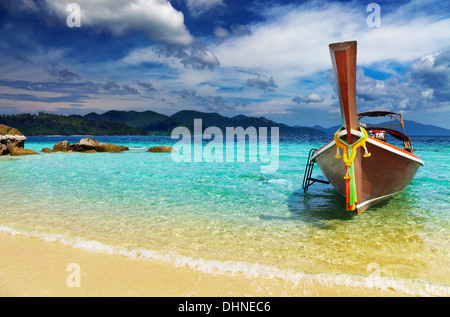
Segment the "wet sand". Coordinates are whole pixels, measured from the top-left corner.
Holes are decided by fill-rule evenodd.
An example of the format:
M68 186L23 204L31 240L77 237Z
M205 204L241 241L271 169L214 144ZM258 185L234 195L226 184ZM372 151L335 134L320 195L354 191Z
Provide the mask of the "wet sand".
M184 267L176 267L162 262L128 258L120 255L94 253L62 245L56 242L47 242L34 238L0 233L0 296L7 297L67 297L89 297L93 296L104 297L114 296L123 297L133 296L156 297L276 297L336 297L353 296L376 297L403 296L397 292L346 287L328 287L315 282L307 281L296 284L286 282L280 279L266 279L262 278L250 279L242 275L228 275L204 273ZM76 266L71 267L72 262Z

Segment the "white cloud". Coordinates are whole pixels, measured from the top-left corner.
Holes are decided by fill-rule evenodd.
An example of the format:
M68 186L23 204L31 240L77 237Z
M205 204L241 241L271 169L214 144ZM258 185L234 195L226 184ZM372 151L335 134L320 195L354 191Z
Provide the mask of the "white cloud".
M220 64L216 56L201 43L199 42L195 42L188 48L177 47L171 46L167 47L157 46L150 46L136 49L129 52L121 61L126 64L155 63L164 64L176 69L185 68L201 69L208 68L212 69Z
M328 47L329 43L350 40L358 40L358 63L360 67L357 80L359 110L387 109L404 111L410 114L427 112L442 113L449 108L450 93L449 52L450 45L448 34L450 23L448 12L427 6L426 2L413 0L405 5L396 4L387 11L381 3L381 28L369 28L366 23L366 5L356 2L299 1L287 6L260 1L255 2L253 14L260 14L258 22L231 25L215 20L209 36L201 38L208 46L204 45L189 32L184 22L184 15L172 7L169 0L78 0L82 11L82 26L115 35L127 35L133 31L146 34L152 41L144 45L126 47L129 53L117 61L109 60L79 64L76 59L63 59L70 47L32 50L33 55L18 51L13 63L6 62L0 63L0 71L11 80L36 79L40 81L79 81L79 77L106 86L100 95L96 90L86 100L86 106L103 108L150 107L147 98L152 98L151 107L174 109L191 108L229 111L241 108L246 114L270 116L276 114L293 124L300 119L309 124L307 114L324 121L328 109L334 120L339 120L337 99L332 99L335 84L333 76L331 86L325 78L332 68ZM30 0L6 1L9 10L45 13L53 18L55 11L64 22L68 14L66 8L67 2L55 0L36 1ZM209 17L199 15L209 12L212 20L216 8L226 7L225 1L186 0L187 14L197 15L196 28ZM130 103L113 97L134 97ZM377 74L383 74L382 78L391 77L384 80L375 80ZM121 77L121 82L106 84ZM33 43L32 33L26 39ZM16 106L18 101L7 99ZM48 22L54 27L53 19ZM109 95L115 90L116 96ZM57 65L49 68L44 65Z
M325 100L321 95L314 93L302 97L296 96L291 100L298 104L303 103L307 104L314 103L320 103L324 101Z
M222 27L216 27L214 30L214 35L219 38L228 38L231 34L228 30Z
M262 4L258 8L264 21L248 25L249 33L239 37L233 37L228 29L217 28L215 35L221 39L212 50L220 61L222 67L217 70L232 69L242 72L270 74L276 79L277 95L272 101L278 105L272 108L268 107L271 102L262 101L247 106L246 110L269 114L287 112L291 109L304 109L323 107L331 109L338 101L330 98L335 88L334 76L330 86L323 85L326 75L332 67L328 48L328 44L335 42L354 40L358 41L358 66L377 71L378 67L401 65L401 69L380 70L384 73L394 75L386 80L376 80L365 75L360 70L357 80L359 110L389 109L407 112L412 116L422 110L431 111L448 107L449 90L444 87L443 82L448 71L443 56L439 55L441 62L437 63L428 58L420 62L421 58L449 48L448 33L450 29L450 18L438 10L415 10L419 2L413 0L408 6L400 5L394 10L382 10L382 22L380 28L368 28L366 21L368 14L365 5L356 5L352 3L311 1L298 5L280 6L269 6ZM258 98L248 90L235 93L241 96ZM406 76L405 71L411 66ZM264 103L264 110L260 107Z
M237 67L275 75L280 86L290 85L296 78L308 75L331 68L331 63L328 48L329 43L352 40L358 40L358 65L367 65L381 61L392 60L403 62L411 62L425 55L436 52L449 46L448 35L450 28L450 18L437 19L433 16L419 15L410 15L401 7L396 11L382 15L382 23L380 28L369 28L366 23L367 13L364 6L356 6L352 3L316 3L311 1L297 6L281 6L269 7L264 10L266 20L249 26L251 33L241 37L232 37L220 42L214 51L223 67ZM218 35L227 35L221 30Z
M249 25L251 33L245 36L232 38L222 42L214 51L224 67L238 67L246 69L258 70L263 73L269 73L274 74L280 84L284 84L296 77L305 76L318 70L330 67L328 48L329 43L349 38L341 36L332 36L339 29L341 33L348 29L357 28L354 21L355 9L343 10L338 10L336 4L319 8L310 8L305 6L291 7L281 7L269 8L265 11L268 17L265 22Z
M421 95L425 98L432 98L433 96L433 94L434 90L429 88L421 92Z
M34 0L19 0L21 1L15 0L3 0L0 4L0 6L2 6L12 11L21 11L36 12L40 11Z
M219 26L214 29L214 35L219 39L223 39L228 38L234 36L243 36L248 35L250 34L250 30L247 25L239 24L235 24L230 27L230 30L227 30L226 28Z
M195 69L202 69L206 67L211 68L211 69L220 64L216 56L201 43L199 42L195 44L197 45L193 45L191 50L189 54L185 58L180 61L186 67L191 67Z
M394 76L385 80L378 80L365 76L363 70L358 70L357 75L357 88L358 106L360 111L373 110L380 107L394 111L398 111L407 112L411 115L417 115L428 111L441 109L445 114L444 110L448 105L450 98L450 51L446 51L435 54L426 56L413 63L409 70L401 80Z
M173 8L169 1L163 0L98 0L94 1L88 0L77 0L82 12L81 17L81 21L82 25L95 26L109 31L115 35L123 35L130 31L139 31L144 33L150 38L156 41L166 44L187 46L192 43L193 37L185 26L183 13L178 11ZM69 13L66 10L67 4L65 1L55 0L46 0L48 6L60 16L65 19Z
M152 46L154 45L135 49L129 52L127 56L126 56L121 60L126 64L131 64L131 65L150 62L157 63L166 64L171 66L176 67L176 59L172 56L163 53L158 46Z
M188 9L193 16L197 16L205 13L218 6L225 6L223 0L186 0Z

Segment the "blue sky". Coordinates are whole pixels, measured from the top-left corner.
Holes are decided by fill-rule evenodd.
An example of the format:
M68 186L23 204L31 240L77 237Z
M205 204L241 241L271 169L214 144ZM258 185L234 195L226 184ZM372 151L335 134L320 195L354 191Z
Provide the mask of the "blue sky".
M79 0L81 27L67 26L68 4L75 0L1 0L0 8L0 113L34 113L42 111L66 115L71 114L102 113L109 110L152 110L169 115L185 109L219 113L228 116L240 114L267 118L291 125L313 126L317 124L326 127L340 124L339 108L328 48L329 43L352 40L358 40L357 100L359 111L386 110L401 112L405 119L450 128L450 1L378 1L380 12L380 27L370 27L367 22L369 1L253 0Z

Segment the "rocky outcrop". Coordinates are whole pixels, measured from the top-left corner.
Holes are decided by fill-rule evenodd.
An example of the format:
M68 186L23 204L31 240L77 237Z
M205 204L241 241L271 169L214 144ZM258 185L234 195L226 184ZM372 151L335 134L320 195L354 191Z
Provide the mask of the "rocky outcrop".
M53 151L61 151L65 152L67 151L89 153L104 152L115 153L119 153L123 151L129 151L128 147L124 146L107 143L99 143L96 139L92 138L82 138L79 143L70 144L68 141L63 141L56 143L53 147Z
M171 146L167 146L163 145L165 146L159 146L151 147L148 151L148 152L163 153L172 152L176 152Z
M13 155L24 155L37 154L34 150L24 149L24 146L26 138L21 132L14 128L1 124L0 125L0 155L4 155L8 154Z
M69 150L70 143L67 141L63 141L56 143L53 147L53 151L60 151L64 152Z
M13 156L29 155L38 154L37 152L33 151L33 150L16 147L12 147L14 148L10 149L10 155Z
M99 146L100 142L93 138L89 137L88 137L80 140L79 145L91 147L95 147Z
M107 143L99 143L99 144L96 150L98 152L103 152L118 153L123 151L127 151L129 150L128 147L124 146Z

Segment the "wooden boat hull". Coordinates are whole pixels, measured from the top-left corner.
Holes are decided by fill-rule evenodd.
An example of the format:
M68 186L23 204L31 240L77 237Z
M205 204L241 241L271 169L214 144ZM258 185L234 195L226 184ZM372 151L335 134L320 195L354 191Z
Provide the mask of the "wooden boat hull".
M420 166L424 165L423 161L418 157L402 149L369 136L365 145L372 156L363 158L363 150L359 148L354 162L357 199L355 212L360 215L369 207L384 200L389 198L406 187L411 182ZM333 140L314 153L312 160L319 165L322 172L328 180L336 189L342 195L346 196L346 186L344 177L346 173L346 167L343 159L336 159L336 142Z
M400 114L386 111L368 112L358 115L356 101L356 41L333 43L329 45L330 54L335 75L337 91L340 105L342 125L335 135L333 140L315 152L311 158L312 162L318 164L321 170L330 183L346 198L346 208L360 214L373 205L389 198L405 188L412 180L420 166L424 165L423 161L413 154L413 148L409 138L404 133L404 124ZM387 133L404 142L404 150L375 138L369 136L366 129ZM391 125L387 128L359 123L360 116L374 117L389 115L391 119ZM392 118L397 119L403 131L393 130ZM312 178L308 176L304 185L305 192ZM338 154L337 147L343 151L342 155ZM308 157L308 167L310 162Z

